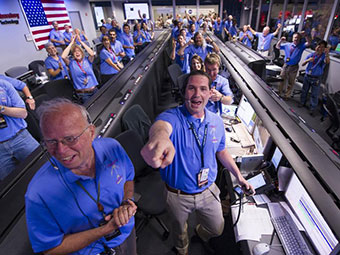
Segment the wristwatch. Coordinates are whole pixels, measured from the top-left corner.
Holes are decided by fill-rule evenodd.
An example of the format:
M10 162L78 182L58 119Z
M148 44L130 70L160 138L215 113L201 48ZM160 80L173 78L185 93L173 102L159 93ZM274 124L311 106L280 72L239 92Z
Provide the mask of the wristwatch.
M34 99L33 96L27 96L26 99L30 99L33 100Z
M5 110L5 108L2 104L0 107L0 113L3 113Z

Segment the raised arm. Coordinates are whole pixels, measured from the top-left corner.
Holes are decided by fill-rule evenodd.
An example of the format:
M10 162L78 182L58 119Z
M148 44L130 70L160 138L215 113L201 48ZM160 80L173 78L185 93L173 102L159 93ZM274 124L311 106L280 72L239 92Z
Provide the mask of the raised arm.
M276 49L279 49L280 50L281 43L286 41L286 37L281 37L279 41L278 41L276 45Z
M283 26L279 23L277 27L277 28L273 34L274 34L275 37L279 32L281 30L279 29Z
M250 32L254 35L256 35L256 31L251 28L249 24L248 27L248 28Z
M148 164L154 168L159 168L159 167L163 168L167 166L172 163L175 153L175 149L172 142L169 138L172 132L172 128L171 124L165 121L159 120L152 125L149 134L149 140L147 144L142 148L141 153L142 156L146 162Z
M68 56L73 45L74 45L76 38L76 36L72 36L71 42L70 43L64 50L61 55L62 58L67 65L69 64L69 61Z
M211 44L213 47L213 49L215 53L219 53L219 48L215 42L209 37L206 37L206 39L207 43Z
M88 58L91 63L93 62L95 53L93 51L87 44L80 40L79 34L78 36L77 34L78 40L82 46L83 47L84 47L87 52L88 52L89 56Z

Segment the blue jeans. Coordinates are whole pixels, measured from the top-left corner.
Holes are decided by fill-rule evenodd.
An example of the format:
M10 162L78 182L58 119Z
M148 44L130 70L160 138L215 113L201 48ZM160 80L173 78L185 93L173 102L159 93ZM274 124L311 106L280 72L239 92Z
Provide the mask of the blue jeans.
M300 99L300 103L304 105L306 102L309 90L311 88L310 106L310 110L314 110L317 107L318 103L318 97L320 85L320 81L321 77L313 77L306 75L304 77L302 91Z
M78 93L77 94L79 98L80 99L82 104L83 104L88 100L92 97L91 96L95 94L98 90L98 88L95 88L92 92Z
M16 161L22 161L34 151L39 145L39 144L31 135L25 128L24 130L14 137L7 141L0 144L0 180L2 180L14 170L16 166Z

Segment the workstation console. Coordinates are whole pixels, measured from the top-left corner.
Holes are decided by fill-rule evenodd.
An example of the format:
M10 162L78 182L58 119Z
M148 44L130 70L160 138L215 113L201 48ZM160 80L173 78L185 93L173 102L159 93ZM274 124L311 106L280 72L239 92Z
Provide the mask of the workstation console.
M302 236L306 237L307 242L303 242L298 238L301 243L306 244L312 254L338 254L340 250L339 242L340 234L339 214L340 210L340 191L336 181L340 177L339 158L332 153L332 148L291 108L255 73L248 62L242 61L247 58L245 51L235 52L234 45L218 43L221 51L223 65L227 68L231 76L243 94L241 101L246 99L255 113L253 114L248 110L251 123L244 121L240 121L247 127L254 126L247 131L254 141L255 145L251 150L238 151L241 155L235 155L244 176L250 178L259 174L265 176L265 181L255 181L263 184L257 191L259 195L266 194L253 200L241 200L238 205L232 207L232 214L235 225L235 237L240 243L243 254L285 254L301 254L290 252L288 246L283 240L281 233L278 229L280 224L276 222L276 211L280 212L279 216L286 215L286 211L291 210L300 223L304 232ZM229 192L232 198L238 197L233 190L233 180L227 180ZM257 200L264 200L263 205L256 206ZM251 165L247 168L247 162L256 162L257 166ZM255 160L259 157L263 158L262 163ZM232 178L224 171L226 179ZM281 205L280 201L286 201L285 207ZM280 191L279 188L281 184L286 184ZM243 210L238 208L244 203ZM311 254L304 250L304 254ZM248 160L249 156L253 160ZM212 38L217 41L216 37Z

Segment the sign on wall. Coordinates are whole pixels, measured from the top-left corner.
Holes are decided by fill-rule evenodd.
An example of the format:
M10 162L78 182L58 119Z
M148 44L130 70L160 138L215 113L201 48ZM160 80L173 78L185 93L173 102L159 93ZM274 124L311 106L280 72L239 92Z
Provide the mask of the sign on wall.
M0 14L0 24L2 25L15 24L19 24L19 14L17 13L10 13L6 14Z
M71 26L70 20L67 11L65 4L63 0L20 0L20 4L26 21L27 23L34 42L37 49L41 50L44 46L49 40L49 33L52 28L52 22L57 21L59 26L59 30L64 30L64 25L67 24Z

